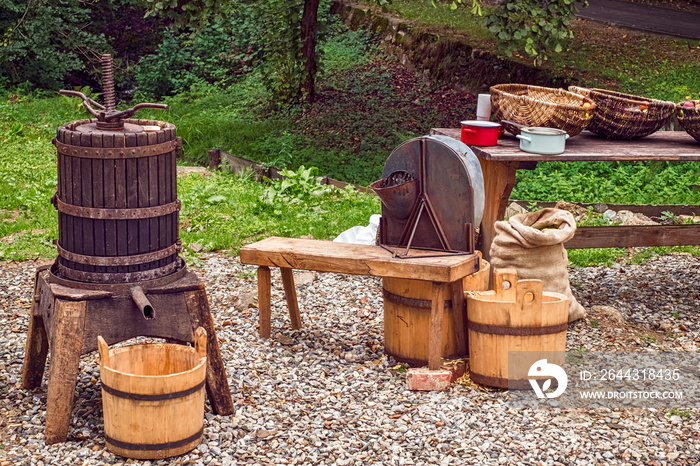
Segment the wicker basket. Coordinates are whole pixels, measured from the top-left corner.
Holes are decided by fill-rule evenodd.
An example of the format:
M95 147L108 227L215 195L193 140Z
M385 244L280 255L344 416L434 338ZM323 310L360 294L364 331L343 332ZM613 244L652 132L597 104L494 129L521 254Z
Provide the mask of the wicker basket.
M572 136L579 134L586 126L592 117L595 109L595 103L589 98L558 88L551 88L519 84L502 84L491 87L491 98L492 112L508 132L516 135L520 133L520 128L502 121L504 120L525 126L548 127L562 129ZM588 107L583 106L587 103Z
M666 123L674 112L675 103L631 95L612 91L597 89L589 89L570 86L569 90L591 98L596 102L596 109L593 118L586 129L602 137L622 140L640 138L656 132Z
M695 100L695 108L683 107L681 103L676 105L676 114L681 125L681 127L697 141L700 142L700 100Z

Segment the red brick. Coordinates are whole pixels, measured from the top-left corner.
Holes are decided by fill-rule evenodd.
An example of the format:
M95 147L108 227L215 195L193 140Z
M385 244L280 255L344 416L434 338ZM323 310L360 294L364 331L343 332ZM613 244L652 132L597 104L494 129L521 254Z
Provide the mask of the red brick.
M408 371L406 380L408 389L411 390L427 391L440 390L448 390L451 382L452 374L451 370L439 370L431 371L426 368L413 368Z

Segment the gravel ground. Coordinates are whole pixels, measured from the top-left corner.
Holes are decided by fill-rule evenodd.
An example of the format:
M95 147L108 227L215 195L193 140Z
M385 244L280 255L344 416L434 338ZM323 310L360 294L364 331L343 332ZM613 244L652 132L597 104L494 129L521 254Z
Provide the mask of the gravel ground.
M514 409L507 404L508 391L483 389L473 384L454 384L447 392L411 392L406 389L405 376L383 352L383 319L380 281L373 278L304 272L297 275L298 292L304 328L291 331L279 277L273 270L273 339L258 339L255 268L240 265L238 258L206 253L198 265L190 266L206 283L235 405L234 416L213 416L207 403L203 443L190 453L167 460L139 462L116 456L105 449L97 354L83 356L68 441L47 447L44 443L46 384L34 391L22 390L20 382L35 262L0 264L0 414L0 465L195 464L225 465L230 464L441 464L646 464L700 464L700 421L697 413L682 411L680 404L668 404L684 417L664 409ZM569 326L568 348L696 351L700 340L700 260L688 254L658 256L645 265L583 268L570 271L574 293L590 313L587 318Z

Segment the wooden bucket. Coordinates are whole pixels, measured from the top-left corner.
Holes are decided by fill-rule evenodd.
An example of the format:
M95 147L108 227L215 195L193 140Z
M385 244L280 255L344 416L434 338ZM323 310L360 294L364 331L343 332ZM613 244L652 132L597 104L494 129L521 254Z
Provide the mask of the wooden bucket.
M494 274L494 290L475 293L467 295L467 318L471 379L479 384L503 388L530 388L528 373L531 363L515 363L509 375L509 351L521 351L524 358L532 358L534 354L549 354L562 359L550 361L561 366L566 345L566 334L568 323L568 298L563 294L543 291L542 280L517 280L516 269L501 269ZM516 359L521 355L513 354Z
M196 330L194 348L182 345L163 343L139 344L110 350L102 337L98 336L105 436L107 448L117 455L138 459L158 459L183 454L200 444L203 432L206 361L206 331L201 327Z
M429 354L429 336L432 290L432 282L428 281L409 279L383 278L384 316L385 353L397 360L415 367L427 365ZM465 350L459 350L456 343L452 304L452 300L448 299L445 303L443 322L443 343L442 358L456 358L465 356ZM479 271L464 278L463 285L465 291L479 291L488 289L490 263L481 258Z

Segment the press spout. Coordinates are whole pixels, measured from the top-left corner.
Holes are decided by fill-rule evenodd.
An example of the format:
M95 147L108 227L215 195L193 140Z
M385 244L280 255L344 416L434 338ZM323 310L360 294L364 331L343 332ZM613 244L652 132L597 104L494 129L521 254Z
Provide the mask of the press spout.
M140 286L136 286L130 289L130 294L132 299L142 313L145 319L149 320L155 318L155 313L153 307Z

